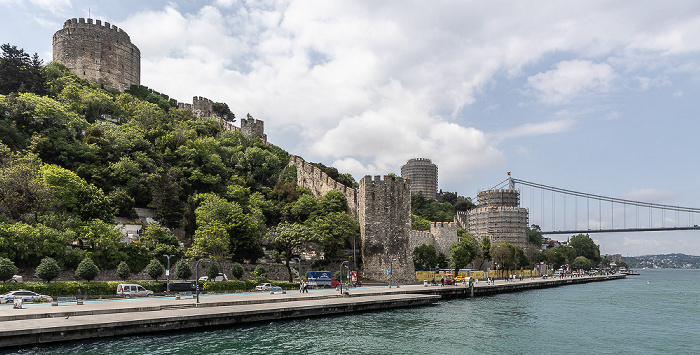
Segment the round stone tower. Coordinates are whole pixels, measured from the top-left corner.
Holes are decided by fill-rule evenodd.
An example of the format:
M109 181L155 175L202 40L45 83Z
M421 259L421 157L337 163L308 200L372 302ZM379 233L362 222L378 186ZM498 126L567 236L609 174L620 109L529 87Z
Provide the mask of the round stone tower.
M414 158L409 160L406 164L401 167L401 177L407 179L411 179L411 194L417 194L419 191L425 198L435 200L436 198L438 182L438 169L436 165L432 163L430 159L422 158Z
M63 63L73 72L81 78L102 84L107 89L116 89L123 91L129 88L132 84L140 85L140 51L130 40L128 34L121 29L106 22L102 25L101 21L97 20L93 24L93 19L75 18L66 21L63 28L55 33L53 37L53 60Z

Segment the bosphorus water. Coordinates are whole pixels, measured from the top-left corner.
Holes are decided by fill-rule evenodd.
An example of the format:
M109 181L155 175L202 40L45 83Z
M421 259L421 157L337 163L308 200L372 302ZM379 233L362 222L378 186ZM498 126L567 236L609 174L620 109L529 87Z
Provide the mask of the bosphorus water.
M103 339L33 347L13 351L22 354L112 354L127 353L152 354L394 354L694 354L700 353L700 270L640 270L640 276L630 276L623 280L600 282L466 299L446 300L430 306L346 315L192 331Z

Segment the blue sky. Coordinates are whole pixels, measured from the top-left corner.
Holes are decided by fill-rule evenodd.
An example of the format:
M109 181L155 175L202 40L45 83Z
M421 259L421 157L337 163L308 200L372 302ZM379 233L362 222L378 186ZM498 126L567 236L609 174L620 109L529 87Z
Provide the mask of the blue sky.
M11 43L51 61L51 37L69 18L90 16L123 28L142 53L142 84L188 103L196 95L227 103L239 118L248 113L264 121L269 140L292 153L352 173L358 180L366 174L400 173L400 166L412 157L428 157L439 166L439 188L472 197L504 180L509 170L515 178L587 193L672 205L700 207L700 189L694 183L700 169L696 155L700 131L698 89L700 74L700 3L692 1L645 1L623 2L597 1L383 1L154 1L0 0L0 43ZM678 252L700 255L700 232L592 235L604 252L631 255Z

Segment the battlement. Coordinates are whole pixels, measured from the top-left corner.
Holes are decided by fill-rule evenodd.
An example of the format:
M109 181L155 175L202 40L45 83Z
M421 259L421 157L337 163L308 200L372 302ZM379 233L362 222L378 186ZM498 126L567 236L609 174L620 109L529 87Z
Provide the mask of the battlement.
M519 206L519 193L517 190L509 189L495 189L493 190L488 190L480 191L477 196L478 202L478 207L493 206L504 206L515 207Z
M252 118L244 118L240 120L241 124L241 131L248 137L254 137L264 139L262 140L267 141L267 137L264 131L264 122L261 120L257 120L251 117Z
M72 29L82 28L99 29L107 31L111 31L115 34L120 36L124 36L125 39L130 41L130 38L126 32L122 29L108 22L104 22L104 26L101 20L95 20L93 24L93 18L84 19L86 18L73 18L65 21L63 28L71 30Z
M63 28L53 34L53 60L62 63L80 78L95 82L109 89L116 89L123 91L134 85L140 85L140 50L132 43L127 33L122 29L107 22L90 18L73 18L65 21Z

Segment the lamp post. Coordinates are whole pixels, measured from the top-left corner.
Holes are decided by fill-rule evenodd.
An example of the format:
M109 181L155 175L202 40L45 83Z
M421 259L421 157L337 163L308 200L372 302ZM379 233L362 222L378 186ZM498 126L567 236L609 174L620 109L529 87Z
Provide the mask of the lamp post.
M170 271L170 258L174 256L175 255L169 255L163 254L163 256L167 258L167 264L166 275L167 279L166 286L166 293L170 291L169 287Z
M343 261L340 266L340 290L341 296L343 293L343 265L347 263L348 263L347 259L346 261Z
M196 264L195 272L196 272L195 278L196 288L196 303L199 303L199 283L198 272L200 263L204 261L209 261L209 259L199 259Z
M390 280L389 287L390 289L393 282L393 261L397 261L397 259L391 258L389 259L390 263L390 270L389 268ZM398 284L397 287L398 289Z

